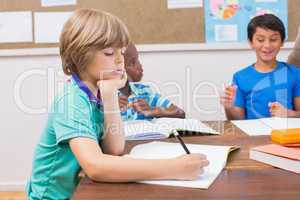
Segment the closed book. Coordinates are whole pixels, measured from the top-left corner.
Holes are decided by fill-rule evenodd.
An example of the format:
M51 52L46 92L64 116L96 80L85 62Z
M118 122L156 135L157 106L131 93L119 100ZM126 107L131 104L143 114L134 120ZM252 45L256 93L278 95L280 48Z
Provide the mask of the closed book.
M300 149L298 148L290 148L275 144L270 144L268 145L260 146L250 149L250 159L251 159L271 165L280 168L293 172L300 174Z

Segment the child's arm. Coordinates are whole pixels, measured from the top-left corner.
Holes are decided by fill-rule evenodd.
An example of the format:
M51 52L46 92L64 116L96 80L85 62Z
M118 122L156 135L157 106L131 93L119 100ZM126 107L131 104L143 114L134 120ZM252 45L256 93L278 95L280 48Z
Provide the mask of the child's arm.
M115 155L120 155L123 153L125 145L125 140L122 120L120 114L119 102L119 98L116 90L123 86L127 79L126 74L125 74L122 80L102 80L97 83L100 90L103 103L104 113L104 136L101 142L102 149L104 153Z
M154 109L153 110L151 114L154 117L161 117L178 118L185 118L185 112L180 108L173 104L171 104L171 106L167 108L163 108L157 107Z
M103 154L97 142L91 139L82 137L76 137L78 138L71 139L69 143L72 150L80 165L88 176L95 181L114 182L125 182L154 179L167 179L190 180L196 179L203 171L203 167L208 165L208 162L203 154L186 154L175 158L154 160L150 159L135 159L128 157L122 157Z
M221 95L221 103L224 107L226 116L228 120L241 120L245 118L245 110L246 109L235 106L234 105L235 100L236 96L236 86L230 86L225 88L225 93L222 97Z
M133 102L133 105L132 105L137 112L146 116L147 117L157 117L157 118L161 117L180 118L185 118L185 112L174 104L171 104L168 108L156 107L152 109L151 109L149 105L145 99L138 99L137 101Z
M225 108L225 113L228 120L241 120L245 119L245 112L243 108L235 107L231 107L233 108Z

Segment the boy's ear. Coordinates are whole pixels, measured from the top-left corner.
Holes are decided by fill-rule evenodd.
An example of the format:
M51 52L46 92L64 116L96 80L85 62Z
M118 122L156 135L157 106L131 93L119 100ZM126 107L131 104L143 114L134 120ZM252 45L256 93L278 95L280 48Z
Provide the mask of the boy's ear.
M133 80L131 76L129 76L131 75L127 73L127 81L129 82L133 82Z

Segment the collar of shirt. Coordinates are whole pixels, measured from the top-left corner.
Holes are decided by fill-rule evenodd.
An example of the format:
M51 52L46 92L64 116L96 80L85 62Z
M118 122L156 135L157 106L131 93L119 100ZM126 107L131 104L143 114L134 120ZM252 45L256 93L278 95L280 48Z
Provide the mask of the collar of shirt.
M96 104L98 108L103 107L103 104L100 98L100 92L98 89L97 97L94 95L84 82L80 80L80 79L76 74L72 74L72 78L81 90L86 93L90 101L96 103Z

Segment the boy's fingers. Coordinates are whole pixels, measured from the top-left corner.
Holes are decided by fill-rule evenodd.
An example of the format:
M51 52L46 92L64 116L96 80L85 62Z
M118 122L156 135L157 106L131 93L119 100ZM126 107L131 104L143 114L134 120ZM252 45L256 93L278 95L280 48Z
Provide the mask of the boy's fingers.
M190 155L196 156L202 160L206 160L207 158L205 154L198 153L194 153Z
M225 93L226 94L232 95L234 92L229 90L226 90Z
M203 160L202 163L203 168L204 167L209 165L209 161L207 160Z
M232 97L228 97L224 96L226 97L221 97L222 100L227 101L232 101L234 99Z
M125 96L119 96L119 99L125 100L129 99Z
M275 110L279 109L280 105L278 102L270 102L268 105L270 109L271 110Z
M119 101L123 103L124 101L124 103L128 103L128 100L127 99L119 98Z

